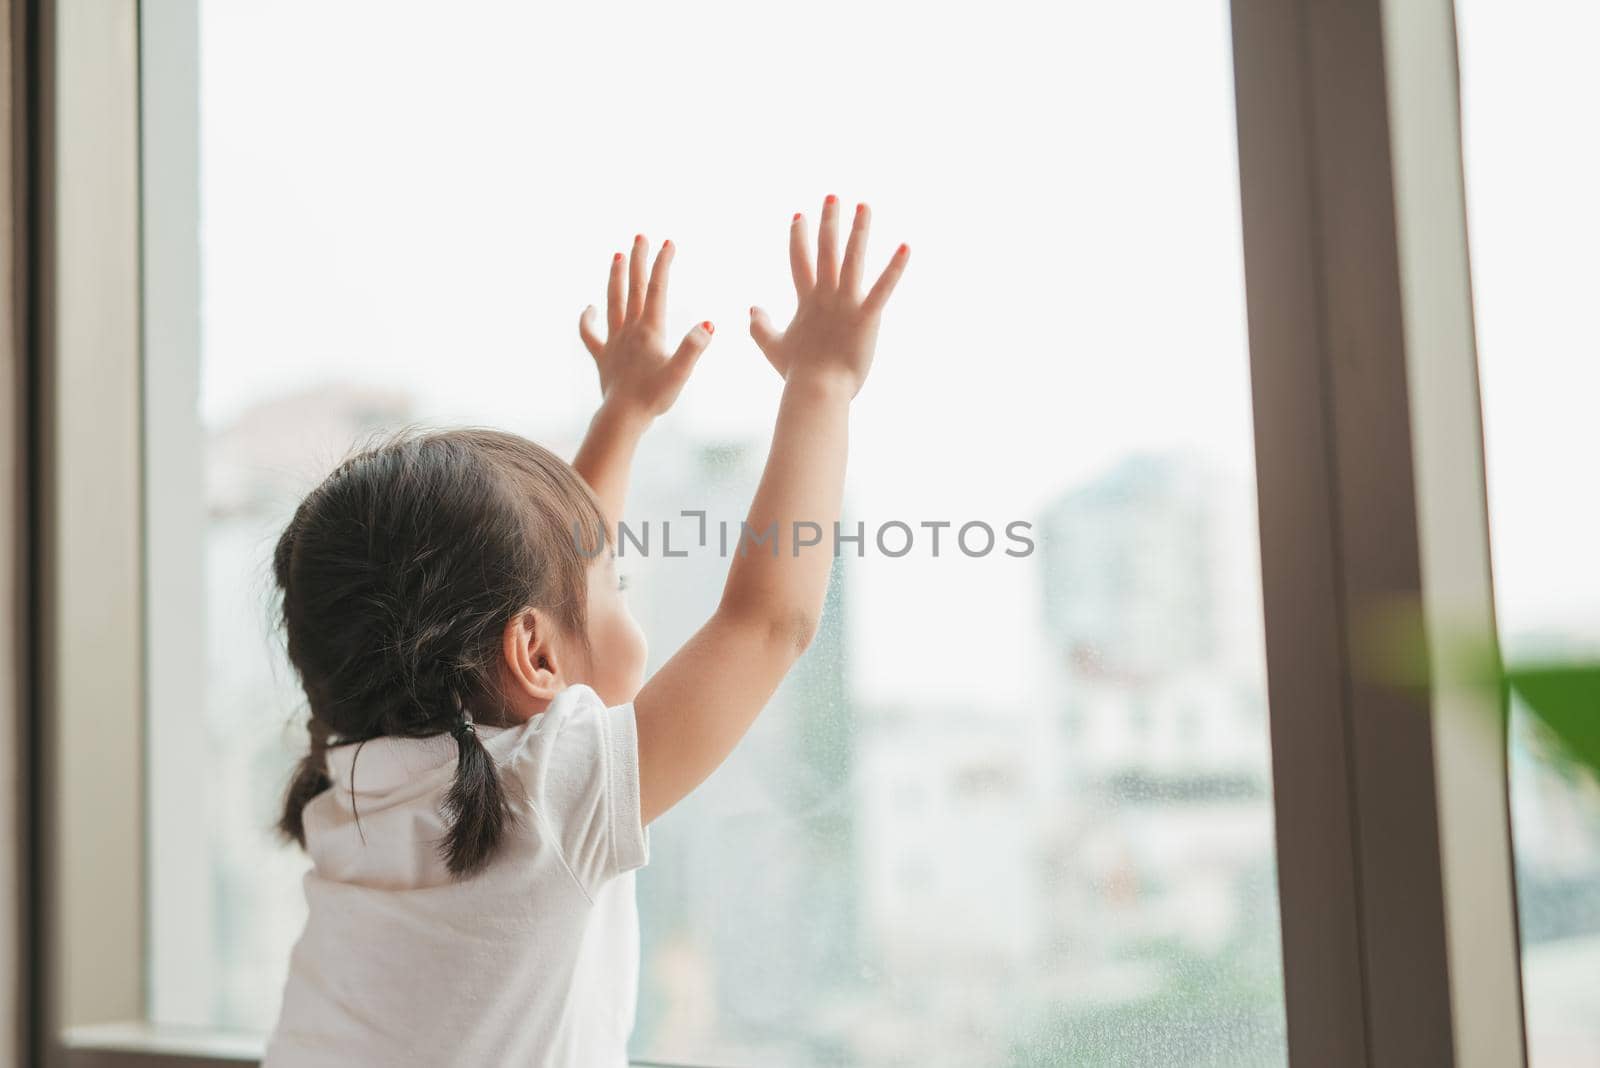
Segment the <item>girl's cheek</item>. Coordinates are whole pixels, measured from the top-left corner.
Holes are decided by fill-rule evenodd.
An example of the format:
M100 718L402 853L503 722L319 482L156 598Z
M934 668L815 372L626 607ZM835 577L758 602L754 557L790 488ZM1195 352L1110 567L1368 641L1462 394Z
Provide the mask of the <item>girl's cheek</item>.
M644 633L625 606L617 603L593 638L598 680L607 683L603 695L609 705L625 703L633 699L643 682L648 650Z

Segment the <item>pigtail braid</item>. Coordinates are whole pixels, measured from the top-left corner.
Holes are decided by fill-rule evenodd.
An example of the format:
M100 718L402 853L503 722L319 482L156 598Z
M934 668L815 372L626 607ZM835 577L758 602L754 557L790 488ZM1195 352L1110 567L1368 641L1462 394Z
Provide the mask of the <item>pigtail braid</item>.
M297 842L303 847L305 843L303 809L307 803L332 785L326 766L326 754L329 738L327 727L313 715L308 722L310 741L308 752L300 761L285 793L284 810L278 825L279 832L287 839Z
M479 737L471 720L463 710L450 732L458 744L458 762L455 776L441 804L449 826L441 851L449 873L458 878L472 874L486 865L501 842L510 813L509 801L492 757Z

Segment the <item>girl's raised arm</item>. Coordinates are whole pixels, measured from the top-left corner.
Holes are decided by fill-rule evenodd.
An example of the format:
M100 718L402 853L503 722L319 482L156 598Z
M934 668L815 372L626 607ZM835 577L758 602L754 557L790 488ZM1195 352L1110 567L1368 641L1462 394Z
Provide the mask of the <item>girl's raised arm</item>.
M790 231L790 259L799 301L793 321L779 334L762 311L752 307L751 332L759 347L785 381L769 456L746 523L752 539L770 536L770 542L740 539L719 606L710 620L643 686L634 703L638 730L642 817L648 823L689 793L726 758L815 635L832 560L846 461L849 404L863 383L871 363L882 309L908 261L909 248L902 244L867 296L859 295L870 214L865 204L858 205L842 261L837 252L837 198L830 196L824 201L814 268L803 215L795 214Z

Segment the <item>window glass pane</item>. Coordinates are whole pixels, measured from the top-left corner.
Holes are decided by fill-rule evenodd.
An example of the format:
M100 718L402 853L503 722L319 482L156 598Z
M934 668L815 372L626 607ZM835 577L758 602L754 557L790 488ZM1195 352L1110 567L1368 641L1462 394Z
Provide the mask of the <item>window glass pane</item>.
M1600 327L1593 315L1600 289L1600 200L1600 131L1594 121L1600 74L1592 58L1600 42L1600 7L1557 0L1505 5L1486 0L1457 0L1464 118L1464 143L1497 607L1506 660L1511 665L1600 665L1600 570L1594 559L1600 540L1600 495L1595 494L1595 399L1600 396ZM1600 1063L1600 838L1600 781L1595 770L1568 759L1536 709L1514 696L1511 729L1512 812L1530 1061L1534 1067Z
M643 958L636 1056L714 1064L1276 1064L1285 1058L1228 11L1222 2L998 3L976 10L846 4L482 5L201 3L203 345L197 411L206 439L205 803L185 815L210 879L183 908L215 937L181 940L158 902L156 1015L170 1023L270 1027L289 948L303 919L299 857L266 834L290 763L302 752L301 701L271 628L270 546L296 500L362 434L414 421L495 423L572 453L597 395L575 328L579 309L602 298L607 264L637 231L676 242L670 330L711 318L719 330L680 402L644 442L629 515L654 527L656 553L622 561L658 665L714 607L726 566L714 545L665 559L660 524L687 541L686 508L736 525L759 473L780 385L743 330L751 302L784 319L793 302L784 243L791 216L831 193L874 205L874 271L901 239L914 250L853 421L846 524L864 523L866 543L837 564L823 633L727 765L652 830L652 862L639 876Z

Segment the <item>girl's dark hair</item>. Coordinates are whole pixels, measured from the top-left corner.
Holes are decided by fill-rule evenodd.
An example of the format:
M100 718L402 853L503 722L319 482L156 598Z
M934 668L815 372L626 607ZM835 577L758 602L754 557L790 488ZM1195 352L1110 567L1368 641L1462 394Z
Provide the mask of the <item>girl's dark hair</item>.
M522 609L538 608L553 616L565 634L584 635L587 564L606 542L605 522L593 495L575 471L553 453L517 435L477 429L402 435L350 457L303 500L277 543L273 562L289 656L308 698L310 746L287 789L280 831L304 846L303 807L331 785L324 756L330 745L365 741L380 736L416 737L452 733L458 745L458 769L442 805L449 830L440 850L451 875L464 876L484 867L497 849L512 811L492 758L473 729L473 723L506 724L500 662L504 628Z

